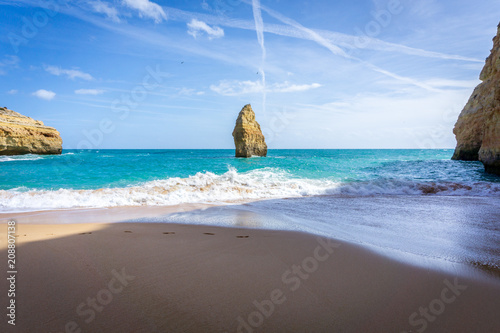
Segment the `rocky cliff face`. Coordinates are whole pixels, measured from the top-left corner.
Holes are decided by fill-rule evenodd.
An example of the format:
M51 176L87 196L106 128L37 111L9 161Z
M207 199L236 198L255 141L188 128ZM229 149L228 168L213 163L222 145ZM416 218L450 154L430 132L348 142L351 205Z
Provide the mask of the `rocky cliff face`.
M477 86L465 107L461 113L453 131L457 139L457 146L452 158L458 160L480 160L484 165L486 171L500 175L500 23L497 31L497 35L493 40L493 48L480 75L480 80L483 82Z
M267 146L263 135L260 126L255 119L255 114L249 103L241 110L237 119L233 134L236 150L236 157L267 156Z
M60 154L62 150L62 140L58 131L51 127L46 126L41 122L13 111L6 108L0 108L0 155L15 155L32 153L33 154Z

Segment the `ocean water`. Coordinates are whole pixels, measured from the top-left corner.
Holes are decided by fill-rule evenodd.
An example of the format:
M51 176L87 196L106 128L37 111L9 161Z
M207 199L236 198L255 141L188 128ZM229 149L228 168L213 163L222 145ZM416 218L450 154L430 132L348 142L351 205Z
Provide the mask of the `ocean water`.
M500 198L500 177L486 174L481 162L450 161L453 150L270 150L266 158L257 157L246 159L234 158L234 150L64 150L62 155L28 155L0 157L0 212L58 209L102 207L172 205L183 203L232 203L246 200L319 196L361 197L386 195L421 196L474 196Z
M472 265L500 272L500 177L486 174L480 162L451 161L453 150L270 150L267 158L234 159L234 150L101 150L89 151L65 150L61 156L0 156L0 214L4 219L14 212L30 212L34 216L52 213L32 212L57 209L98 208L129 206L162 206L186 203L208 203L217 204L210 208L137 219L136 222L162 222L302 231L353 242L418 263L438 260L441 269L444 262ZM84 214L89 210L81 209L73 212Z
M496 197L472 196L407 195L344 196L330 195L256 201L239 205L227 205L144 218L128 220L132 222L175 223L296 231L309 233L350 242L405 262L441 270L446 270L456 276L464 273L464 268L472 266L489 272L500 278L500 200Z

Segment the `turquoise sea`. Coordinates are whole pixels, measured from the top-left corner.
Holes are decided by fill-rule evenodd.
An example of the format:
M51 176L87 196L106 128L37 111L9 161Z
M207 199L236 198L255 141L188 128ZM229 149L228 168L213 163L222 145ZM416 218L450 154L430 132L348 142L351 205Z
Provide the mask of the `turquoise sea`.
M84 212L91 207L111 211L110 207L133 206L137 207L166 206L187 203L202 203L215 204L211 208L136 219L136 222L203 224L302 231L349 241L399 256L404 255L406 261L417 258L417 262L438 259L442 268L442 262L463 263L492 268L500 273L500 177L486 174L480 162L451 161L452 150L270 150L267 158L234 158L234 150L96 150L90 151L64 150L60 156L0 156L0 218L7 218L17 212L24 212L35 218L47 210L70 209ZM135 221L131 215L125 221Z
M236 200L298 197L320 195L343 196L410 195L487 196L500 197L500 177L485 174L481 162L450 161L453 150L270 150L267 158L258 157L246 159L234 158L234 150L64 150L62 155L43 156L39 155L0 156L0 209L4 211L17 211L91 207L170 205L182 203L232 202Z

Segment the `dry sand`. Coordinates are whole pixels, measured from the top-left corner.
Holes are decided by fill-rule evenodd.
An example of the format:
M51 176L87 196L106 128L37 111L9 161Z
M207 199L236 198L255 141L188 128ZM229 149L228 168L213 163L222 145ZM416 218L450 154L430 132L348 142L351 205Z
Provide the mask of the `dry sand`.
M356 245L293 232L165 224L117 223L109 224L35 225L17 223L16 326L7 325L7 316L3 314L0 332L276 332L500 332L500 281L478 274L469 274L458 265L454 274L412 266L386 258ZM6 272L6 224L0 224L0 245L4 272ZM1 283L2 307L6 313L8 283L5 277Z

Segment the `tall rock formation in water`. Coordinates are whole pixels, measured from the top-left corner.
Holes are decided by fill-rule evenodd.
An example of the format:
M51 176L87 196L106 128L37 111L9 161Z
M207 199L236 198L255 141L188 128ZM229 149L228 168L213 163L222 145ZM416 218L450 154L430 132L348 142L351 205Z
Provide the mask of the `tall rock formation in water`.
M42 121L38 121L13 111L6 108L0 108L0 155L16 155L32 153L33 154L61 154L62 150L62 140L58 131L54 128L45 126Z
M236 125L232 134L234 139L236 150L235 157L267 156L267 146L259 124L255 119L255 114L249 103L242 108L236 121Z
M493 48L480 75L481 84L476 87L472 95L460 115L453 131L456 136L457 141L457 145L452 159L459 160L478 160L483 163L487 172L494 173L500 175L500 24L499 24L496 37L493 38Z

